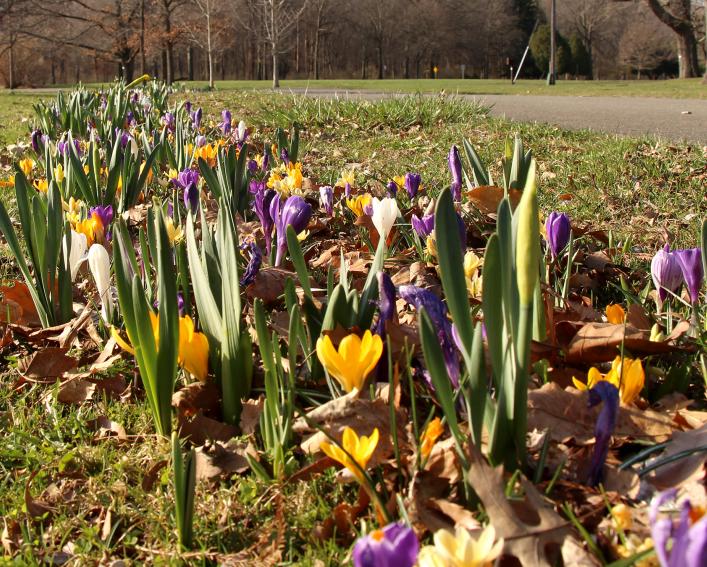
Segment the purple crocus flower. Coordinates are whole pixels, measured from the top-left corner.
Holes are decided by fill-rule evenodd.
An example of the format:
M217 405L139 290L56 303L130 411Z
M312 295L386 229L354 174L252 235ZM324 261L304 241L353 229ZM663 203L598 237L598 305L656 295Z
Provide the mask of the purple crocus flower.
M664 248L658 251L653 258L651 262L651 275L661 302L666 300L669 292L673 293L677 293L681 286L683 281L683 277L681 265L677 253L670 251L670 247L667 243Z
M128 111L126 114L126 126L127 128L135 126L137 122L132 111Z
M33 149L36 153L40 153L43 148L43 140L42 131L38 129L34 129L31 134L31 145Z
M403 285L398 288L399 295L408 303L414 306L416 310L425 309L436 331L445 360L445 364L450 380L455 388L459 387L460 366L452 334L452 325L447 315L447 308L440 298L430 291L414 285Z
M191 101L186 101L184 104L185 111L188 113L192 112L191 111L192 105Z
M252 207L258 217L262 227L264 235L266 247L266 254L270 254L271 247L272 231L274 221L270 213L270 206L272 202L277 196L277 192L271 189L267 189L265 183L260 181L252 180L249 186L249 190L254 196Z
M177 178L172 178L171 180L173 184L177 187L181 189L186 189L190 185L197 185L199 181L200 176L199 171L194 169L189 168L183 170L179 172Z
M398 184L393 181L392 180L387 183L386 188L389 197L394 198L396 197L398 189Z
M107 205L103 206L99 205L89 209L89 217L92 217L94 213L97 214L104 228L109 226L112 221L114 213L111 205Z
M675 500L678 490L674 488L658 494L651 502L649 509L649 518L652 537L656 554L662 567L701 567L707 563L707 515L703 515L700 519L691 524L690 514L692 507L690 500L685 500L680 507L677 523L670 517L659 517L661 507L667 503ZM671 539L673 544L668 545Z
M462 166L459 151L455 144L450 149L448 156L448 165L452 178L452 183L451 188L454 201L459 202L461 201L462 173Z
M381 530L376 530L358 539L354 547L352 556L354 567L413 567L417 559L419 551L419 543L413 530L401 523L393 523L386 526Z
M257 245L253 242L248 243L240 246L241 249L249 248L251 256L240 283L241 286L245 287L253 283L258 273L262 263L262 253Z
M289 154L286 148L282 148L280 155L281 160L282 160L286 167L287 166L288 166L290 162Z
M545 225L547 237L547 241L551 251L553 258L557 258L569 242L571 234L571 225L569 217L565 213L553 212L548 215Z
M205 136L203 135L197 135L195 139L195 143L197 147L202 147L206 145L207 141Z
M232 125L231 127L232 118L231 113L229 110L226 109L222 111L222 122L218 125L224 135L229 135L231 132Z
M351 198L351 192L352 188L350 184L350 183L347 182L345 185L344 192L346 200Z
M252 159L250 159L247 164L247 168L250 174L253 175L259 170L258 165L256 161Z
M328 216L333 216L333 188L330 186L323 186L319 188L320 198L320 202L322 207L325 211Z
M190 116L192 123L193 129L199 130L201 124L202 116L202 109L200 106L197 110L190 112Z
M183 197L184 202L186 209L196 216L199 206L199 191L197 183L191 182L184 188Z
M413 228L418 235L424 242L429 235L433 232L435 219L434 214L429 214L423 215L421 219L417 215L413 214L411 218L411 223Z
M264 153L261 166L261 171L263 172L267 172L269 163L269 155L268 153Z
M368 216L372 216L373 212L373 208L372 201L369 201L368 203L364 205L362 211L364 215Z
M303 231L307 226L312 215L312 207L300 195L293 195L288 198L282 206L279 197L275 197L270 204L270 215L273 219L277 235L277 248L275 266L279 266L283 256L287 248L287 239L286 235L287 227L291 225L297 234Z
M181 291L177 293L177 303L179 315L180 317L185 315L185 303L183 295ZM153 303L153 306L155 310L159 309L159 300L156 299Z
M170 112L166 112L162 118L161 119L163 126L170 130L174 129L175 120L174 115Z
M379 295L378 305L379 311L379 317L374 332L382 337L385 335L385 325L387 321L392 321L396 311L396 290L391 278L386 272L380 271L377 275L377 279Z
M689 249L675 250L679 261L683 277L689 292L690 298L692 305L696 305L699 300L699 293L702 286L704 275L700 248L693 248Z
M589 407L593 407L603 402L595 427L595 445L591 460L588 482L589 486L595 486L601 482L603 474L603 469L608 452L611 436L616 424L619 406L619 392L617 387L607 381L601 381L589 390Z
M415 198L419 190L419 187L421 182L421 178L420 174L414 173L407 173L405 176L405 188L409 198L411 200Z

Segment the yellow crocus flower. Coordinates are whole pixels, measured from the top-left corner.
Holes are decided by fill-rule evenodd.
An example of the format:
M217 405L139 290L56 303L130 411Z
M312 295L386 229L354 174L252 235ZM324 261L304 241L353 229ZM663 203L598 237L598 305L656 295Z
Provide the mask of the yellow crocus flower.
M61 183L64 181L65 177L64 169L62 164L58 164L54 169L54 179L57 183Z
M622 404L628 405L637 399L644 386L645 380L645 373L640 359L632 359L625 356L622 363L621 356L617 356L613 361L611 370L603 376L596 367L592 367L589 371L586 385L573 377L573 383L577 389L582 390L590 389L600 381L604 380L610 382L619 389Z
M439 417L437 417L429 422L422 436L420 446L420 453L423 458L427 458L431 452L433 447L437 440L444 430L443 426Z
M75 232L86 235L87 243L89 247L95 242L103 240L104 232L104 227L102 221L97 213L93 213L92 217L76 222L75 227Z
M325 441L320 446L321 450L328 456L341 464L349 470L361 484L365 481L361 469L365 469L367 464L374 452L379 440L379 429L375 427L370 436L361 436L360 438L352 428L347 426L344 430L341 444L342 448Z
M355 173L353 169L347 170L342 170L340 178L336 181L335 186L338 187L345 188L348 183L352 188L355 184Z
M208 355L209 349L208 340L205 334L194 331L194 324L190 316L186 315L179 319L178 365L202 382L206 380L208 372ZM150 310L149 315L156 348L159 351L159 316ZM131 354L135 354L134 348L122 338L116 329L112 326L111 333L120 347Z
M181 225L175 225L173 219L170 217L166 217L165 222L166 228L170 243L173 245L179 242L184 238L184 234Z
M443 529L436 532L433 537L434 545L429 545L422 548L418 557L418 567L483 567L490 566L502 553L504 542L503 538L496 539L495 529L489 524L481 533L478 539L473 539L465 527L457 527L454 533Z
M346 200L346 204L349 209L358 217L364 216L364 209L371 201L371 195L367 193L362 195Z
M25 175L25 176L29 177L33 169L34 169L35 163L31 158L25 158L19 162L19 166Z
M45 178L42 178L34 180L33 185L37 190L43 193L47 193L48 189L48 183L46 179Z
M482 277L479 273L479 268L482 264L482 259L477 256L474 252L468 251L464 257L464 273L465 273L467 289L471 297L476 298L481 297L482 291Z
M362 340L357 334L351 334L342 339L337 352L329 336L320 337L317 341L316 348L318 358L328 373L336 379L347 393L355 389L361 391L366 378L375 367L382 354L383 344L381 338L367 330L364 334Z
M153 178L153 171L151 167L150 169L147 176L146 183L148 185L152 182ZM139 173L141 175L147 162L143 161L140 166ZM122 188L122 174L121 177L119 181L119 188Z
M611 304L606 306L606 316L609 323L616 324L624 324L625 319L626 315L625 310L618 304Z
M405 186L405 176L394 176L392 179L395 184L397 185L398 189L398 190L402 190Z

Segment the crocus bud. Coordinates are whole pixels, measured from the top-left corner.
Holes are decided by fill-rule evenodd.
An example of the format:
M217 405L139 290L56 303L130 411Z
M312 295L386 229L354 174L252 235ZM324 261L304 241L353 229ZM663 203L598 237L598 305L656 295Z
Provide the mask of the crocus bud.
M200 177L199 172L200 171L189 168L183 170L179 172L177 177L174 181L177 186L182 189L186 189L189 185L197 185Z
M184 106L186 112L189 113L191 112L192 105L191 101L185 101Z
M90 270L93 276L100 299L102 305L101 312L102 317L106 323L110 322L113 311L113 299L110 290L110 258L106 249L101 244L93 244L88 251L88 262Z
M263 172L267 172L269 163L269 154L265 153L263 156L261 167L261 171Z
M241 120L238 125L237 132L238 137L238 141L242 143L246 140L248 133L247 131L245 121Z
M231 133L231 123L232 119L231 114L229 110L226 109L222 111L222 121L219 126L219 127L224 135L227 135Z
M448 165L452 178L452 184L451 188L454 201L459 202L461 201L462 173L462 166L459 152L457 146L453 145L450 150L448 156Z
M252 283L253 283L260 269L262 262L262 254L255 242L250 242L239 247L243 249L249 248L250 250L251 256L243 275L240 284L242 287L246 287Z
M33 149L36 153L40 153L42 150L42 131L38 129L34 129L31 134L31 145Z
M692 305L696 305L699 300L699 293L702 286L704 275L700 248L694 248L690 249L685 249L676 251L681 268L683 277L689 292L690 300Z
M651 275L661 302L666 300L669 292L673 293L677 293L681 286L683 281L683 275L680 262L677 253L670 251L670 247L667 243L664 248L658 251L653 258L651 262Z
M206 137L202 135L198 135L195 139L195 143L198 148L205 146L207 142Z
M330 186L323 186L319 188L320 196L320 202L322 207L325 211L328 216L333 216L333 188Z
M63 249L66 269L70 270L70 273L72 282L75 280L78 270L83 262L86 258L86 253L88 249L87 238L85 234L71 230L70 235L70 251L67 250L66 241L63 241Z
M532 160L528 173L526 183L521 200L515 213L518 217L518 223L515 256L519 298L521 305L528 306L532 304L536 287L539 279L539 227L535 161Z
M371 202L373 210L372 215L372 221L380 236L385 242L399 214L397 202L394 198L385 198L381 200L374 197Z
M379 317L375 329L375 333L381 336L385 336L385 323L392 320L396 313L396 307L395 303L396 297L396 290L391 278L386 272L380 271L377 275L379 298L378 304L379 312Z
M548 215L545 225L547 237L547 241L551 251L553 258L557 258L569 242L571 234L571 225L569 217L565 213L553 212Z
M345 185L345 191L344 191L346 200L347 199L350 199L351 195L351 191L352 189L351 184L347 182Z
M603 474L603 469L609 449L610 439L616 424L619 406L619 390L615 385L605 380L600 380L589 392L589 408L603 402L595 427L595 445L591 460L588 484L593 487L601 482Z
M272 231L274 221L270 212L270 208L273 200L277 197L277 192L271 189L266 189L265 183L260 181L252 180L249 187L250 193L254 195L252 206L261 223L265 240L266 248L266 254L270 254L271 247Z
M192 125L195 130L197 130L200 128L202 117L202 108L198 108L198 109L190 113L190 116L192 121Z
M392 180L387 183L386 188L388 196L392 198L395 198L397 194L398 189L398 185L393 181Z
M407 173L405 176L405 188L408 195L411 200L415 198L418 192L421 181L421 175L414 173Z

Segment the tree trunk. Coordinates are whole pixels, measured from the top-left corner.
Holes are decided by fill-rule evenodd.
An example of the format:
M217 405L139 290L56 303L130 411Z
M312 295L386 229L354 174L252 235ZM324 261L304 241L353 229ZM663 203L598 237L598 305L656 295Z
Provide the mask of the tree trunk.
M8 67L9 65L8 73L9 71L8 78L8 85L9 89L14 89L16 85L15 86L14 65L14 42L11 42L9 47L8 54Z
M699 72L697 50L697 43L693 31L689 29L689 32L678 34L678 47L680 67L679 72L680 78L684 78L699 77Z
M145 0L141 0L140 15L141 28L140 35L140 52L141 56L140 63L140 71L141 75L144 75L146 71L146 65L145 42Z
M194 80L193 55L193 47L189 46L187 50L187 74L189 82Z
M378 80L383 79L384 74L383 65L383 47L382 45L383 41L381 37L378 42L377 48L378 60Z
M314 45L314 51L313 55L314 63L314 76L315 80L319 80L320 76L319 48L320 42L320 30L318 26L316 31Z
M272 52L272 66L273 64L272 77L273 81L272 88L277 90L280 86L279 80L278 63L278 56L277 49L273 45Z

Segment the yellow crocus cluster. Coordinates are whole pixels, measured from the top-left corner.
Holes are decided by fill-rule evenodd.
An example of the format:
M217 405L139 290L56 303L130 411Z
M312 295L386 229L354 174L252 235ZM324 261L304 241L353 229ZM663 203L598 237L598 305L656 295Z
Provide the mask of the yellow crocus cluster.
M196 149L194 154L196 159L200 158L203 159L212 167L216 164L218 153L218 146L210 143Z
M591 388L600 381L608 381L619 389L621 402L626 405L630 404L637 399L643 388L645 380L645 373L640 359L632 359L625 356L622 361L621 356L617 356L613 361L611 369L605 374L601 374L597 368L592 367L589 371L586 385L573 377L573 382L576 388L580 390L586 390Z
M102 241L104 237L104 227L100 217L97 213L93 213L91 216L83 220L76 221L73 227L76 232L85 235L87 240L87 245L90 247L93 243Z
M353 429L347 426L344 430L341 445L341 447L327 442L322 442L321 449L325 454L345 467L352 473L362 485L365 479L362 470L366 470L365 469L374 452L379 440L379 431L376 427L372 432L370 436L363 436L359 437Z
M186 315L179 318L179 330L178 363L184 370L193 375L200 381L205 381L208 373L208 357L209 347L206 335L194 330L194 324L190 316ZM149 312L150 320L156 347L159 350L159 315ZM111 333L120 347L128 353L135 354L134 348L122 338L115 328L112 328Z
M179 224L175 224L172 218L166 215L165 220L165 224L167 233L169 240L172 245L181 241L184 237L184 233L182 228Z
M267 182L268 187L275 190L283 196L287 197L293 194L299 194L302 190L304 179L302 172L302 165L300 162L294 163L291 162L286 165L284 163L273 169L271 172Z
M370 194L366 193L346 200L346 204L349 209L358 217L364 216L364 208L370 203L372 198Z
M334 346L329 336L320 337L317 341L316 348L318 358L328 373L338 381L347 393L355 389L360 391L364 385L366 377L372 372L382 355L383 345L381 338L367 330L364 334L362 340L357 334L350 334L341 341L338 351Z
M38 191L43 193L47 193L48 189L48 182L46 178L42 177L34 180L33 183L34 188Z
M484 261L472 251L468 251L464 257L464 270L467 288L469 295L474 298L480 298L482 294L482 277L479 272L479 269Z

